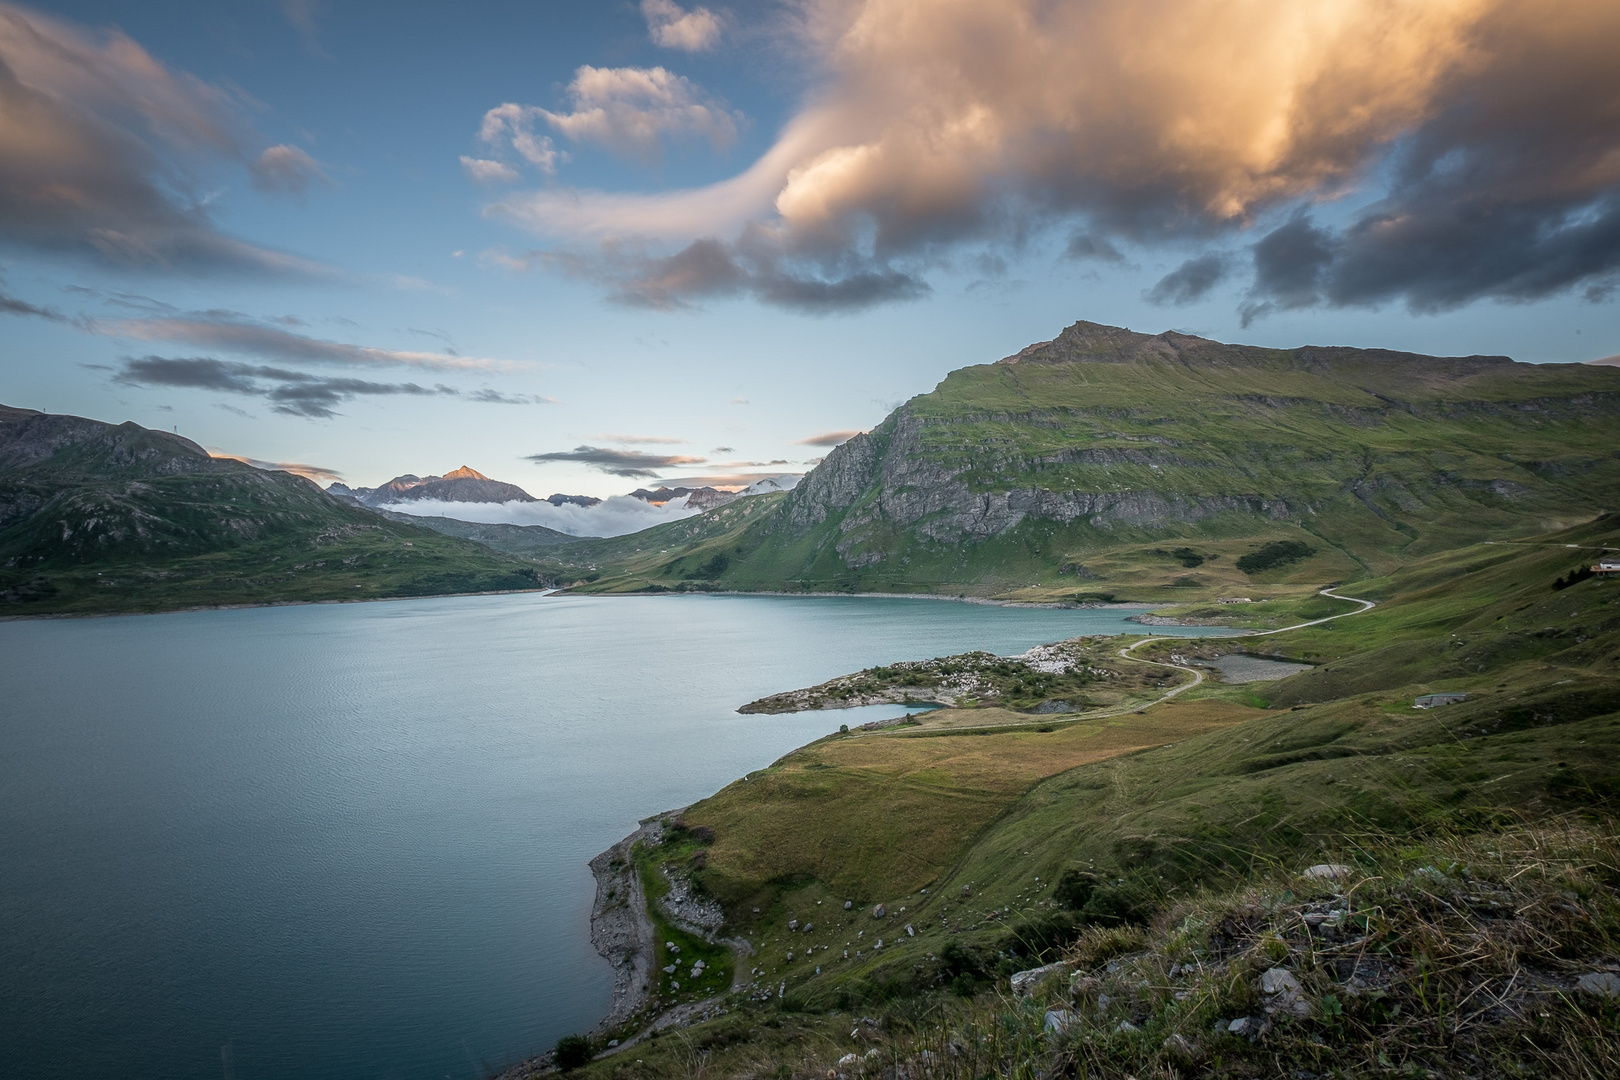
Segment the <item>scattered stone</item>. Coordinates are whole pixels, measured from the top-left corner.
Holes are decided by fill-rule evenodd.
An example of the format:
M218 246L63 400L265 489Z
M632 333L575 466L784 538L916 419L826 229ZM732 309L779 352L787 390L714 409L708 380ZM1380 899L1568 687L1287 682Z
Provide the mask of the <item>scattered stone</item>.
M1265 1007L1267 1014L1285 1013L1303 1017L1310 1015L1310 1006L1297 979L1291 971L1280 967L1273 967L1261 975L1260 989L1268 998Z
M797 931L799 927L799 922L795 919L790 919L787 925L788 931Z
M851 910L853 907L853 901L846 901L844 904L844 910Z
M1011 988L1016 997L1026 997L1033 993L1041 984L1051 977L1070 971L1072 966L1066 962L1059 962L1015 973L1010 978Z
M971 896L971 887L968 885L962 885L960 892L961 896L966 897Z
M913 927L910 923L905 926L905 931L909 937L915 937L915 932Z
M1312 866L1303 871L1301 876L1307 879L1336 880L1348 877L1352 872L1352 868L1344 864L1330 863L1325 863Z
M1060 1033L1077 1022L1080 1017L1070 1010L1060 1009L1047 1011L1044 1015L1043 1030L1048 1033Z
M1227 1027L1228 1033L1242 1037L1252 1037L1258 1033L1260 1025L1254 1018L1246 1017L1241 1017L1230 1022Z
M1170 1035L1163 1041L1162 1048L1170 1054L1187 1059L1193 1059L1197 1057L1197 1049L1193 1043L1178 1033Z
M1581 976L1578 981L1577 986L1580 991L1596 996L1608 998L1620 997L1620 975L1610 972L1592 972Z
M610 1048L617 1047L619 1044L619 1040L615 1039L611 1039L606 1045Z
M860 1055L853 1053L849 1053L839 1058L837 1064L841 1067L845 1067L858 1064L860 1060Z
M813 931L814 927L814 923L807 923L802 927L802 932L809 933Z
M887 913L885 905L879 902L874 908L872 912L872 917L880 919L886 917Z
M673 974L677 969L677 965L671 964L661 969L667 974Z
M1070 994L1076 996L1097 990L1101 986L1101 981L1095 977L1086 975L1076 971L1071 977L1070 984Z
M1141 1029L1128 1020L1121 1020L1119 1024L1115 1029L1117 1033L1122 1033L1127 1034L1139 1032Z
M794 954L792 951L788 951L786 955L787 961L791 962L794 958Z

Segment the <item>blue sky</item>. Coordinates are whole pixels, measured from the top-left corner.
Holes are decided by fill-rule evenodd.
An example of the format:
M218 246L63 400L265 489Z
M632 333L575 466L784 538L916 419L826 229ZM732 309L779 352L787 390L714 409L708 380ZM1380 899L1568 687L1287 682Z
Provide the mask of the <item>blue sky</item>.
M656 480L801 470L824 451L815 436L865 428L957 367L995 360L1081 319L1270 345L1346 344L1565 363L1619 354L1615 79L1581 58L1620 47L1604 4L1554 6L1559 25L1526 47L1514 28L1531 3L1445 3L1386 27L1381 5L1347 3L1341 23L1296 25L1285 38L1227 18L1221 54L1285 60L1286 86L1201 61L1164 18L1111 43L1107 31L1150 7L1185 14L1187 3L975 3L880 0L743 5L507 3L255 2L1 6L0 52L22 101L42 103L38 128L0 133L0 169L48 194L87 175L115 177L99 217L62 212L43 227L37 202L0 208L0 292L11 303L0 342L0 402L179 430L208 447L265 461L314 463L357 485L468 465L531 490L611 494ZM628 476L528 457L582 447L702 460ZM167 203L147 243L106 242L134 186ZM84 135L81 156L44 148L59 129ZM1019 59L1040 56L1044 78L1025 81ZM1114 64L1144 81L1125 94ZM1453 50L1472 64L1422 63ZM1366 42L1396 40L1388 61Z

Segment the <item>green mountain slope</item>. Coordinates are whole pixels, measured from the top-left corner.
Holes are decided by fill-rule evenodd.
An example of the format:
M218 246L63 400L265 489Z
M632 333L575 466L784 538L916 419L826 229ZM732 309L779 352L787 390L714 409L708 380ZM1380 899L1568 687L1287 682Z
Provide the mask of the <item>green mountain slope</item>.
M416 525L444 535L474 541L492 549L513 555L532 556L566 544L576 543L581 538L539 525L521 525L506 523L481 523L437 516L408 515L378 507L373 511L386 519L402 524Z
M531 563L413 525L397 523L325 494L311 482L288 473L262 471L230 459L215 459L190 440L127 423L121 425L0 407L0 615L158 610L197 605L368 598L539 587L544 580Z
M710 580L717 587L936 591L1029 596L1028 589L1168 598L1160 590L1329 581L1386 573L1414 558L1479 539L1541 533L1589 518L1620 501L1620 370L1593 366L1520 364L1503 357L1440 358L1375 350L1311 347L1275 350L1218 343L1171 332L1153 336L1082 322L999 363L954 371L933 392L911 399L875 429L838 447L769 513L738 535L700 535L658 567L643 557L635 567L603 565L597 588L626 587L631 577L670 587ZM1259 568L1237 561L1281 541L1296 554Z

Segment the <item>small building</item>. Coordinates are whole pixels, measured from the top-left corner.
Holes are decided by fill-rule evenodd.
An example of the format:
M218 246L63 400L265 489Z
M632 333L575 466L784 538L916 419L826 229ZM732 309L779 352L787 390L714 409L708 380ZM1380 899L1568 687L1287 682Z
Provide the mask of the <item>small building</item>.
M1217 603L1225 605L1228 604L1243 604L1252 602L1251 598L1245 597L1228 597L1226 598L1218 598Z
M1598 563L1592 566L1591 570L1594 575L1611 575L1620 574L1620 558L1601 558Z
M1422 695L1414 699L1413 708L1420 709L1426 709L1459 703L1467 700L1469 694L1456 692Z

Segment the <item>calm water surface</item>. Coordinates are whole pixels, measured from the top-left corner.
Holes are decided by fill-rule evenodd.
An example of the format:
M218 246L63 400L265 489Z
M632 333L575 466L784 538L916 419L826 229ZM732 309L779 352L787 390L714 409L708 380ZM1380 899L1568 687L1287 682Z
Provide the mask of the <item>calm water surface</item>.
M843 723L896 714L894 708L758 717L737 716L738 704L880 662L983 649L1005 654L1076 634L1140 631L1118 610L1034 610L903 599L718 597L599 599L526 595L0 624L0 1075L11 1077L470 1079L593 1025L610 1004L609 970L589 946L590 858L630 831L640 817L693 801Z

